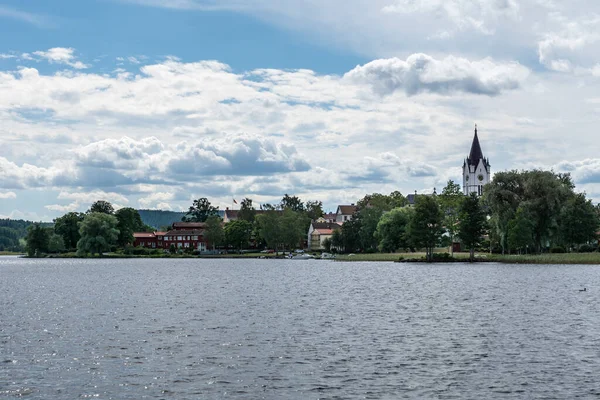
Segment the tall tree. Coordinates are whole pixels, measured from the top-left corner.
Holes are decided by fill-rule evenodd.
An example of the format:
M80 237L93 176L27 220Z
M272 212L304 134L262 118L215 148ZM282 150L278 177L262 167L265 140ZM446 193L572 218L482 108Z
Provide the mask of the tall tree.
M248 198L244 198L241 202L241 206L238 212L238 219L244 220L253 223L256 215L256 210L253 204L252 199Z
M310 220L316 220L324 215L323 206L321 201L307 201L305 204L305 208L307 215Z
M235 220L226 224L224 229L225 239L228 244L232 245L235 249L241 250L248 246L252 230L252 225L250 222L242 220Z
M103 252L108 250L117 243L119 232L117 228L118 221L115 216L102 213L89 213L80 224L80 239L77 245L77 251L78 255L87 255L88 253L97 254L101 256Z
M586 199L585 194L581 193L573 196L567 201L561 211L559 221L559 230L562 241L569 250L575 245L587 243L596 239L598 230L600 225L600 220L591 201Z
M192 206L190 206L188 211L181 221L190 222L205 222L209 216L218 214L218 208L211 205L210 201L206 198L201 198L194 200Z
M52 253L60 253L64 251L65 251L65 246L64 241L62 236L53 232L49 234L49 238L48 251Z
M342 225L341 232L342 241L343 245L342 247L344 252L351 253L361 249L360 245L361 245L360 241L361 221L359 218L354 218L347 221Z
M33 225L29 226L26 239L26 249L29 256L33 256L42 253L47 253L49 244L49 234L48 230L38 223L34 223Z
M371 206L359 210L355 217L357 223L360 224L359 235L360 246L363 250L368 251L377 250L378 240L375 235L380 219L385 211L382 208Z
M102 213L111 215L114 214L114 208L110 202L103 200L99 200L95 202L94 202L90 208L87 212L88 214L91 213Z
M426 258L429 262L433 260L433 251L440 239L443 231L442 226L442 214L439 205L435 196L418 196L414 208L414 213L410 222L408 230L411 242L418 248L424 248L426 251Z
M527 207L526 202L518 208L514 218L508 223L508 235L507 240L509 252L513 249L518 251L521 253L525 248L525 253L531 247L532 249L534 244L533 233L534 226L532 221L533 219Z
M79 229L79 223L84 220L85 214L74 212L69 212L61 217L54 219L54 231L58 234L62 236L64 244L67 249L75 249L80 238Z
M215 248L223 243L225 236L221 218L215 215L213 215L208 217L206 221L205 238L212 246L214 251Z
M134 238L132 233L137 232L141 232L145 230L145 226L142 221L139 212L132 208L128 207L126 208L122 208L116 211L115 215L118 221L117 229L119 230L119 235L117 240L117 244L122 247L133 242Z
M269 248L273 249L277 252L281 243L281 224L279 212L272 210L270 210L256 217L258 236L266 243Z
M287 194L285 194L281 201L280 206L281 210L287 209L291 209L292 211L299 212L304 211L304 205L300 198L296 196L291 196Z
M412 217L413 209L404 207L405 208L395 208L390 211L383 214L377 225L375 236L379 242L378 247L381 252L394 252L398 250L405 250L410 248L409 238L407 232L408 225Z
M291 250L298 246L299 246L307 231L303 228L305 224L305 215L301 212L295 212L290 208L286 208L280 218L280 225L281 243L286 247Z
M470 261L474 261L474 251L477 246L481 244L486 226L486 216L482 206L481 205L479 199L475 193L471 193L468 197L467 195L462 202L460 209L460 218L458 234L462 241L470 251Z
M449 180L444 188L438 198L443 215L443 224L449 236L451 245L451 254L453 254L453 248L454 238L458 230L459 217L460 207L464 197L459 184L455 183L453 180Z

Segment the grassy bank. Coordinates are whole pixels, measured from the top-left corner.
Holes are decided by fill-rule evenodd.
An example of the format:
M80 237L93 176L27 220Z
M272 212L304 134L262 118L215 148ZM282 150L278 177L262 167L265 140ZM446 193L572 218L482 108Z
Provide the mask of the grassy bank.
M14 252L4 251L0 251L0 256L15 256L22 255L25 253Z
M526 255L506 255L483 253L476 253L476 257L478 261L506 263L509 264L600 264L600 252L594 252L592 253L576 253L554 254ZM365 254L339 255L335 260L353 262L367 261L387 262L403 260L407 261L423 259L426 253L418 252L414 253L381 253ZM465 260L469 258L469 253L454 253L454 258L460 261Z

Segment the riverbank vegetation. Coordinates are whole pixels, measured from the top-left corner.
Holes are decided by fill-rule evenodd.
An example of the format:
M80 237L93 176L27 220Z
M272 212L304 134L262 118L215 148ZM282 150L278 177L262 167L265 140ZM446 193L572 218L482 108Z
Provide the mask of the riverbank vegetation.
M483 197L463 195L459 185L450 180L440 193L416 195L410 201L399 192L366 195L356 203L356 211L324 243L325 251L340 254L339 259L400 260L423 259L427 261L477 260L483 258L511 262L564 259L584 262L597 260L595 255L566 257L548 256L549 253L586 253L597 251L597 234L600 224L599 209L582 193L577 193L569 175L546 170L498 172L485 188ZM258 211L250 198L243 199L236 218L224 224L217 210L206 197L195 200L183 217L184 221L205 223L204 235L215 256L225 252L246 253L250 250L270 249L276 253L292 251L305 245L310 222L324 216L322 203L318 201L303 202L300 198L286 194L278 204L263 204ZM85 213L68 213L54 221L52 226L33 224L27 228L25 249L30 256L76 252L80 256L114 254L126 256L163 256L165 252L175 255L199 255L192 249L145 249L132 247L134 232L149 232L155 229L144 224L137 209L123 208L115 211L110 203L99 200ZM435 253L437 248L449 248L447 257ZM452 252L458 244L468 254ZM541 255L534 259L531 254Z

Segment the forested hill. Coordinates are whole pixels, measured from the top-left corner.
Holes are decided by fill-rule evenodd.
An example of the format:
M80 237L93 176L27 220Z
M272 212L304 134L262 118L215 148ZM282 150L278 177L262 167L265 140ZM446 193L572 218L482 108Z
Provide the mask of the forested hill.
M185 212L178 212L158 210L138 210L143 223L152 227L156 229L160 229L163 227L170 226L174 222L180 222L185 215Z
M32 225L33 221L5 219L0 219L0 251L23 251L23 241L27 234L27 230L28 226ZM42 223L42 226L52 226L52 223Z

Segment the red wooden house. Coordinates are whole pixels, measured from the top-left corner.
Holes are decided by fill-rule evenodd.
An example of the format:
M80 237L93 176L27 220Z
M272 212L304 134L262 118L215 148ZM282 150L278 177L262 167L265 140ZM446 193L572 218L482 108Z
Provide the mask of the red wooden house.
M177 222L172 224L171 230L165 232L143 233L134 233L134 241L133 245L136 247L155 248L169 250L173 244L178 249L187 249L191 248L195 250L204 251L207 249L208 245L204 237L205 227L207 226L203 223L189 222Z

